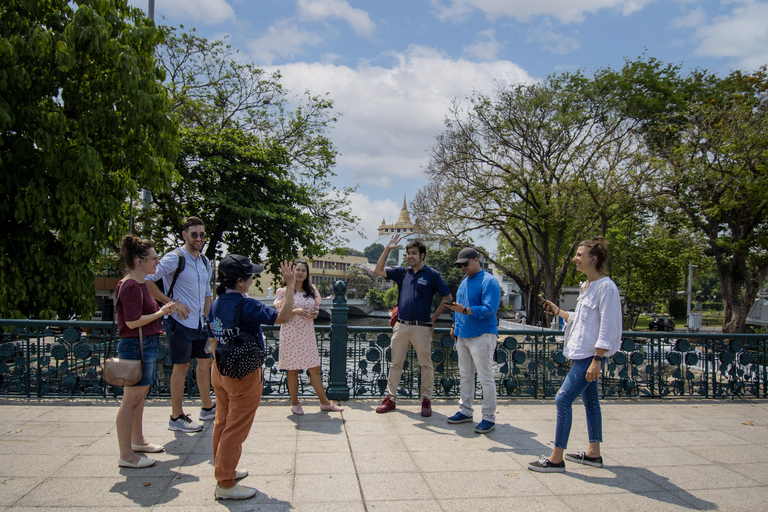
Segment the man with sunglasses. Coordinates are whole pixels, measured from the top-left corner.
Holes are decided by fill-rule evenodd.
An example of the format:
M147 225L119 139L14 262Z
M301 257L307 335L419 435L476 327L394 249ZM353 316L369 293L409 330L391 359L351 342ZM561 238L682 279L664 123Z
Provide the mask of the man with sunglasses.
M176 312L165 318L164 324L171 362L173 366L170 382L172 409L168 429L183 432L200 432L204 427L193 421L183 410L183 400L187 373L193 358L197 360L196 379L201 398L202 408L199 417L200 421L215 419L215 404L211 398L211 354L205 351L208 335L205 319L212 303L211 280L211 267L206 257L201 253L206 241L205 225L199 217L188 217L183 225L181 234L184 241L183 247L165 253L154 274L147 276L147 284L152 296L161 303L176 301ZM154 283L161 279L168 296Z
M385 413L396 408L395 402L405 360L410 344L414 347L419 362L421 373L421 416L428 417L432 415L431 402L434 386L434 372L431 357L434 323L446 306L442 301L435 313L431 314L433 295L438 292L443 301L452 301L452 296L445 282L438 271L424 264L427 249L423 242L417 238L406 245L406 259L409 266L403 267L384 268L391 251L400 247L401 235L395 234L387 244L378 261L374 272L378 275L395 281L399 286L398 320L394 327L391 342L391 361L388 378L387 395L380 406L376 409L376 413Z
M497 396L493 370L493 356L498 340L498 327L497 311L499 306L501 293L498 281L490 274L484 271L479 261L479 254L474 248L466 247L460 251L455 265L467 276L460 283L457 293L457 302L446 305L453 311L454 323L450 334L456 340L460 377L460 391L459 412L448 418L448 423L454 424L474 421L472 405L475 391L475 369L483 391L482 421L475 426L475 432L485 434L495 429Z

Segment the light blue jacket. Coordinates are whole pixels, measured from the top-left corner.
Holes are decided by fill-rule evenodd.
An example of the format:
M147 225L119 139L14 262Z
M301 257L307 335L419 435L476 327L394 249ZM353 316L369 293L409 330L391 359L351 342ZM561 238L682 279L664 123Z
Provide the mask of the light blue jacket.
M458 288L457 297L458 303L471 309L471 314L454 313L454 334L459 337L470 338L489 333L498 334L498 327L497 311L499 306L501 291L497 280L490 274L482 270L470 277L465 277Z

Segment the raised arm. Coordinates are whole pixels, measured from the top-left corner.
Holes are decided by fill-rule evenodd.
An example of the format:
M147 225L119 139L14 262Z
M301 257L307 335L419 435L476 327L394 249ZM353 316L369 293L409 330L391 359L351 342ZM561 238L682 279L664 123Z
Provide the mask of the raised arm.
M374 273L382 277L387 278L387 276L385 268L385 264L392 249L396 249L401 247L399 243L401 239L401 235L395 233L385 247L378 261L374 270Z

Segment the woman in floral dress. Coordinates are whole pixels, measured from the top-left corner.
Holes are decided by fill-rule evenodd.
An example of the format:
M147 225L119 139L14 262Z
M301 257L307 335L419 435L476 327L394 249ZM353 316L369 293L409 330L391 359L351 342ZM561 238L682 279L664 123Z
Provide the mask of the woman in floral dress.
M328 399L323 388L319 355L315 335L313 319L318 316L321 297L316 287L310 284L308 263L304 260L296 260L295 265L296 282L292 291L294 294L292 316L291 320L280 328L280 342L279 369L288 371L287 380L288 388L291 399L291 411L297 415L303 415L304 411L298 399L298 370L306 369L313 387L321 403L320 407L321 411L342 411L343 409ZM285 300L287 289L284 287L277 290L274 306L277 310L281 309Z

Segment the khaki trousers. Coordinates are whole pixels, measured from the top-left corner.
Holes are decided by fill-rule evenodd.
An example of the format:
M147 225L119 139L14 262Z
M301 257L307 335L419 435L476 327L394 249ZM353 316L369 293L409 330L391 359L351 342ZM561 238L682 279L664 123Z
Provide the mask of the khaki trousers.
M391 361L388 378L387 393L391 400L395 400L403 369L403 365L410 345L414 347L421 369L421 398L432 399L434 386L434 371L431 358L432 339L431 334L431 328L427 326L415 326L407 325L397 322L394 327L391 343Z
M249 433L252 425L256 410L260 402L263 388L262 369L258 369L241 380L220 375L216 364L212 365L212 382L216 398L216 412L214 428L212 436L215 477L219 486L227 488L234 486L236 482L235 477L236 470L242 451L242 445Z

